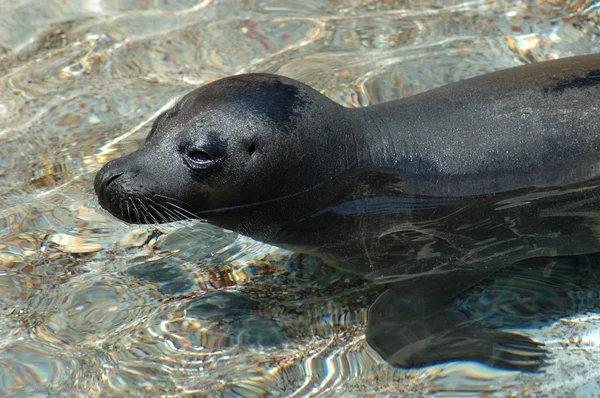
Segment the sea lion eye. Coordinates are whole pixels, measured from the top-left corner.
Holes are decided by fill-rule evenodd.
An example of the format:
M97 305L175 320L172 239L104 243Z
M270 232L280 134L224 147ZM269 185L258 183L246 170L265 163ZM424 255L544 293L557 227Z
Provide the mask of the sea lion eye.
M207 153L201 150L197 149L191 149L187 152L187 156L190 161L194 165L199 165L201 166L206 165L212 162L213 158Z

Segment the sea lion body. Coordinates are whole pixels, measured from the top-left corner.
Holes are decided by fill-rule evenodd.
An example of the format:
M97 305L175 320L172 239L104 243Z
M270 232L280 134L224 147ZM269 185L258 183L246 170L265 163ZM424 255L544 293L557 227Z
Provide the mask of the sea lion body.
M589 180L600 173L598 152L600 137L597 124L600 105L600 55L589 55L533 64L500 71L461 81L403 99L359 109L364 114L374 113L371 119L382 133L380 151L376 156L384 161L382 166L399 168L404 172L426 177L416 179L414 186L404 186L410 193L432 196L469 196L511 191L524 188L562 186Z
M537 344L524 336L469 326L463 316L447 308L456 295L504 266L528 257L577 254L600 251L595 229L600 201L599 181L600 169L600 55L589 55L523 66L472 78L399 100L358 109L346 109L299 82L281 76L262 74L232 76L196 89L157 119L145 144L138 151L107 163L96 178L95 187L101 206L127 222L163 222L196 216L256 239L322 258L326 263L392 286L371 308L366 340L392 364L407 366L457 359L473 359L508 368L533 369L540 365L544 354Z

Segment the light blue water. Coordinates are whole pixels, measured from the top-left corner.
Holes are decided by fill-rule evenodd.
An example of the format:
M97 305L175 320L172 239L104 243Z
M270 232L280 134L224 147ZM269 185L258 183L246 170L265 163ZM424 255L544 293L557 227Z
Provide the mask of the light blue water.
M408 95L463 78L524 63L600 51L597 2L519 1L276 1L52 1L0 1L0 397L87 396L346 396L499 395L600 396L598 368L600 357L600 326L597 283L593 273L571 272L573 259L510 269L457 300L457 305L485 322L516 329L546 343L552 358L544 374L522 374L500 371L469 363L454 363L414 370L393 369L364 344L365 313L371 300L363 283L326 267L312 259L291 254L206 225L187 223L155 227L126 226L99 209L92 188L93 175L105 162L137 148L157 114L194 87L231 74L255 71L280 73L304 81L345 106L362 106ZM549 266L559 278L554 285L536 283ZM223 290L240 292L239 300L228 301L218 294Z

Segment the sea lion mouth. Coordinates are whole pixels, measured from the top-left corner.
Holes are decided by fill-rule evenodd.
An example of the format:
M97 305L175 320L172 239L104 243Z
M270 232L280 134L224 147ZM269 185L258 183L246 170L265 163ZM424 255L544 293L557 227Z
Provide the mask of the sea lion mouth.
M186 208L188 206L183 203L179 205L175 203L176 199L160 195L152 195L154 199L147 195L138 195L134 196L126 194L118 194L101 201L99 200L101 207L108 211L112 215L120 220L130 224L162 224L186 220L197 219L202 219ZM158 198L162 198L159 200L154 200Z
M151 193L146 194L142 185L135 183L139 173L134 170L124 170L109 162L97 174L94 181L94 189L101 207L117 218L127 223L134 224L159 224L197 218L187 204L175 198Z
M116 172L112 174L103 169L97 175L94 182L94 187L100 206L106 210L112 215L122 221L132 224L160 224L192 219L204 221L212 215L216 215L248 209L254 209L263 206L276 204L308 194L326 184L329 181L323 181L303 190L290 194L246 204L196 211L187 203L174 197L156 193L143 194L139 189L133 190L125 190L119 181L128 177L125 172Z
M328 181L323 181L303 190L291 194L256 202L207 210L194 211L188 203L173 197L155 193L144 195L137 191L134 196L131 192L122 192L118 191L110 193L107 188L114 181L118 179L120 175L107 177L106 182L94 184L100 205L112 215L122 221L132 224L160 224L188 220L197 220L205 222L212 218L224 214L260 208L262 206L276 205L288 200L297 198L310 193L325 185Z
M301 191L296 192L291 194L269 199L262 201L246 204L220 208L207 210L198 211L193 213L196 216L200 218L200 216L205 215L216 214L225 212L258 207L264 205L274 204L288 199L292 199L299 196L310 192L322 186L327 183L327 181L323 181Z

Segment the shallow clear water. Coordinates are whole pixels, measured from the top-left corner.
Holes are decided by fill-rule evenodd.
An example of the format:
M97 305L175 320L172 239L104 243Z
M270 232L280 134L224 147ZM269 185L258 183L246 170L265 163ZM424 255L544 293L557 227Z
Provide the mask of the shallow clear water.
M509 269L459 298L456 305L488 324L515 329L546 343L552 357L544 373L528 374L500 371L471 363L455 363L410 370L392 369L364 344L365 312L373 298L363 283L324 266L313 259L285 252L206 225L186 223L155 228L123 225L98 208L92 188L93 175L107 161L137 148L155 116L195 86L235 73L257 71L280 73L304 81L345 106L361 106L398 98L467 77L524 63L600 51L598 3L582 1L461 2L368 0L328 1L54 1L0 0L0 11L0 374L1 397L86 396L350 396L493 395L524 395L599 396L600 314L598 272L593 273L594 258L574 258L532 262ZM238 296L223 296L222 291L240 292Z

